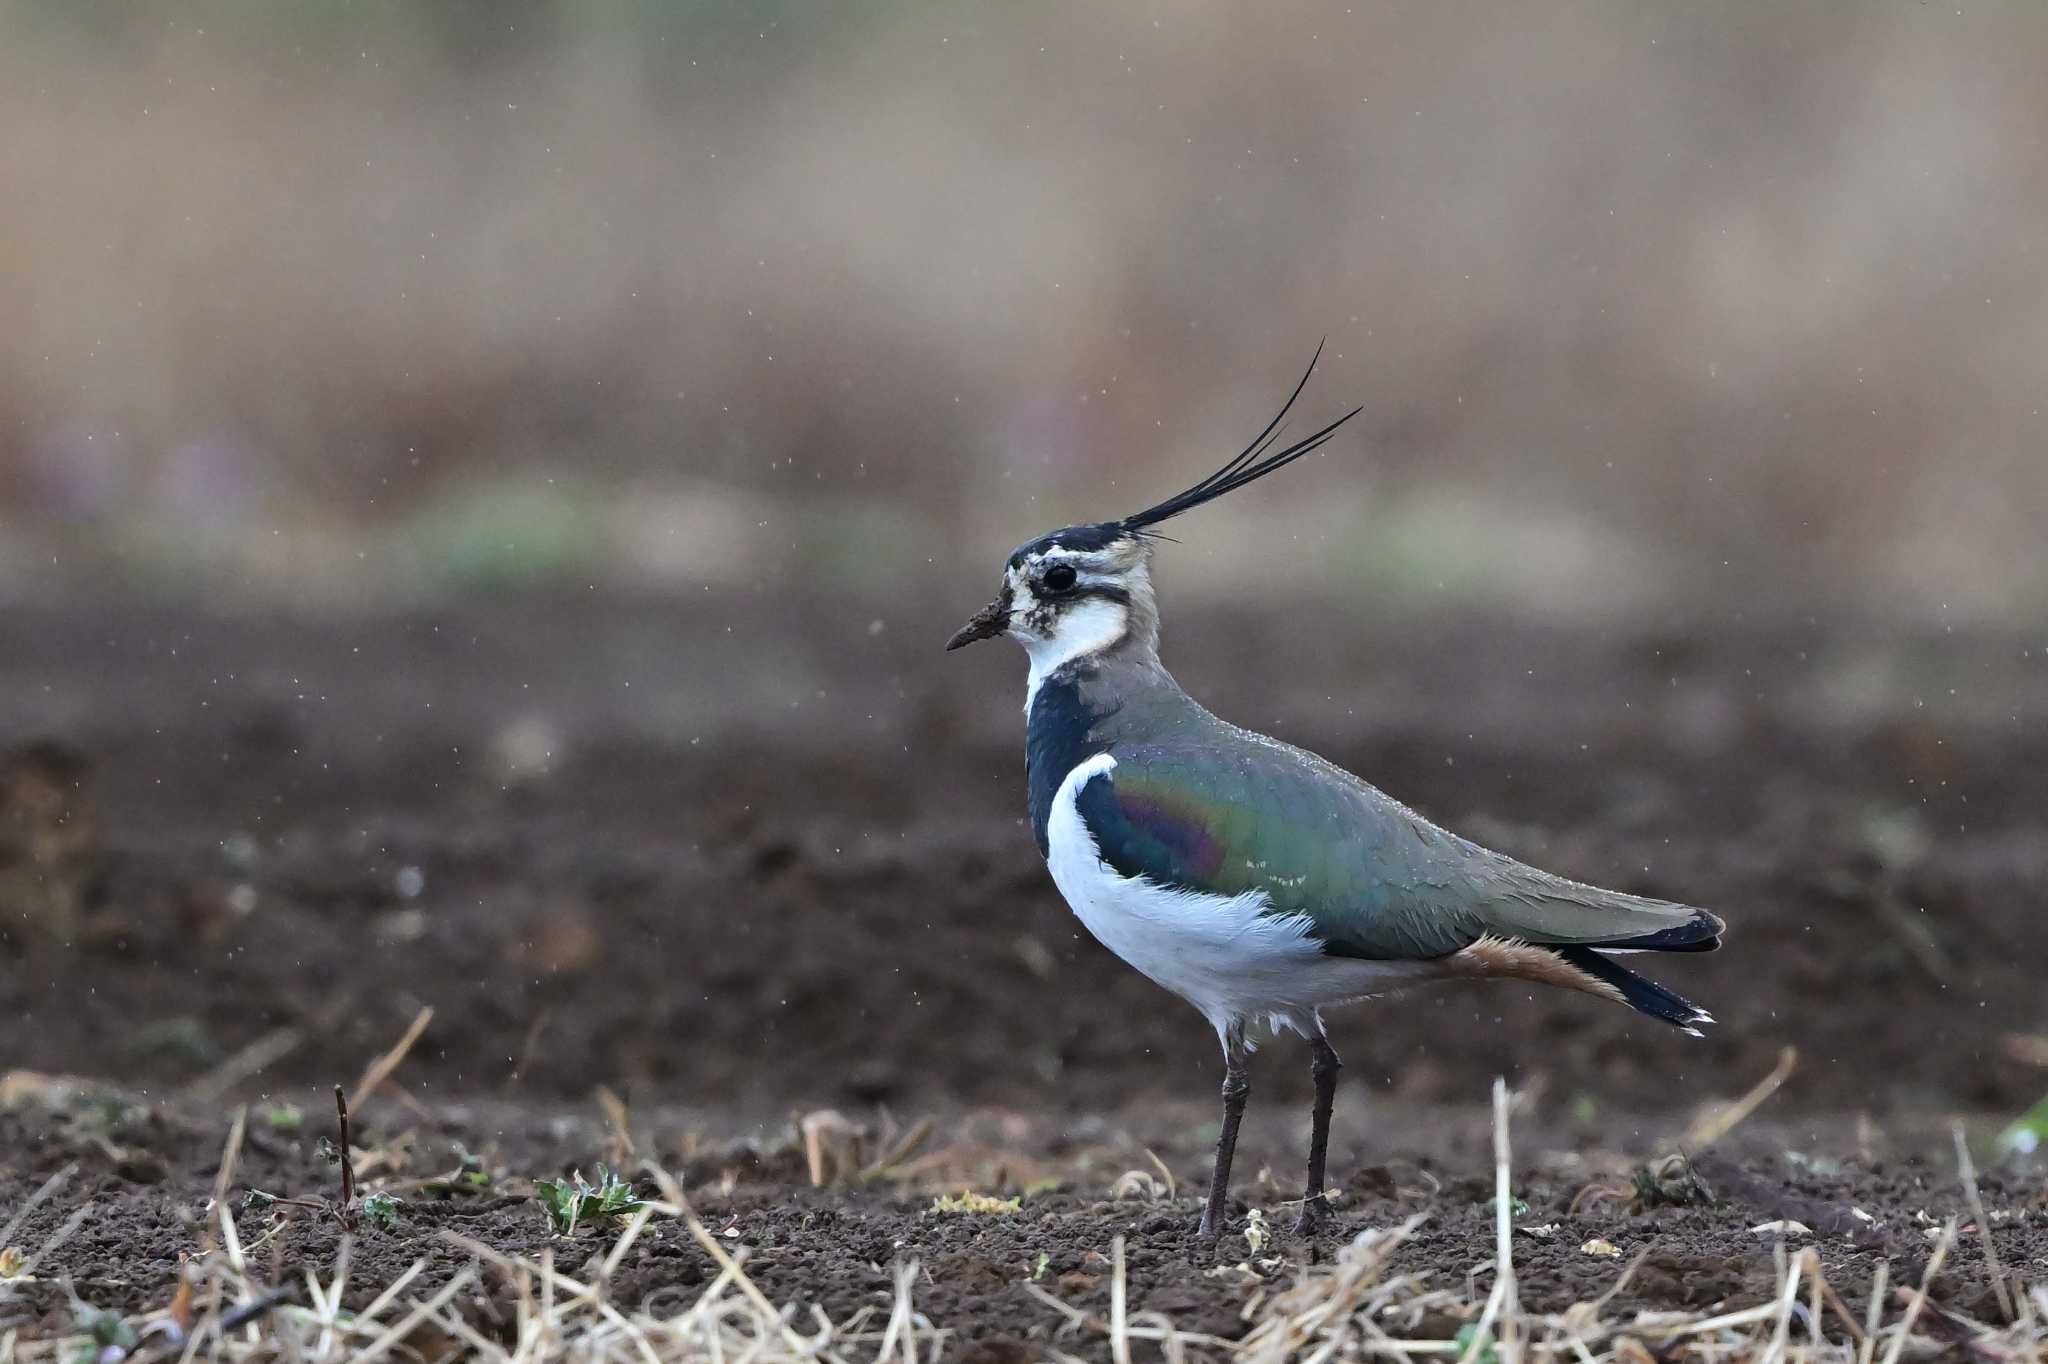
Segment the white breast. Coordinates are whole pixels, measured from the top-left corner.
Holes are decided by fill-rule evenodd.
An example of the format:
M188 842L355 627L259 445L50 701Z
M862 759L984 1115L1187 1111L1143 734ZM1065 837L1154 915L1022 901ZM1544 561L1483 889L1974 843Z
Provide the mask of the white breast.
M1075 807L1079 790L1090 780L1115 768L1115 758L1103 753L1078 764L1064 779L1054 798L1047 828L1049 870L1070 907L1096 938L1141 973L1195 1005L1221 1034L1233 1020L1266 1018L1275 1029L1285 1026L1306 1034L1316 1031L1319 1008L1366 997L1424 973L1419 964L1366 962L1326 956L1309 931L1313 922L1305 915L1266 915L1267 896L1259 890L1228 897L1170 888L1139 877L1124 877L1100 859L1098 847Z

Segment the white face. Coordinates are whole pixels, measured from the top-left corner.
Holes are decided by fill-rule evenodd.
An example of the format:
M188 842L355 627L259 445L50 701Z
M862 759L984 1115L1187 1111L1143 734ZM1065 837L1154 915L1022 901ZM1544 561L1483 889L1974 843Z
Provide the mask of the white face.
M1066 663L1108 649L1132 632L1134 613L1151 613L1151 594L1146 548L1136 540L1121 540L1102 550L1080 551L1056 545L1028 553L1007 567L1003 586L1010 610L1005 631L1024 646L1030 659L1030 693L1035 694L1039 681Z
M1136 534L1104 534L1108 527L1086 525L1047 535L1017 550L1006 566L1001 592L947 641L947 650L1006 633L1024 645L1030 657L1033 692L1041 678L1068 662L1127 643L1149 653L1157 644L1157 615L1149 575L1150 544Z

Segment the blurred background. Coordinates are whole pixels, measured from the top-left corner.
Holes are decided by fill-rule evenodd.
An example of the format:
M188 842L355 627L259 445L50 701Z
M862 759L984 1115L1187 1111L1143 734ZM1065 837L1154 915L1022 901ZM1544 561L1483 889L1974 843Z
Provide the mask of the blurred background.
M2038 551L2048 432L2048 156L2048 16L2037 5L955 5L214 3L175 7L16 5L0 21L0 197L0 591L23 597L82 587L344 607L540 577L685 593L773 583L891 591L908 579L986 577L1003 550L1051 525L1119 513L1192 480L1258 429L1327 334L1303 422L1363 402L1366 414L1323 463L1208 514L1166 576L1174 602L1214 581L1242 594L1232 550L1246 533L1286 536L1294 567L1256 575L1275 592L1304 580L1432 607L1454 599L1574 616L1792 600L1890 615L2036 620L2048 596L2048 558Z
M801 1104L1210 1102L1214 1044L1198 1021L1084 937L1049 885L1022 818L1021 661L1007 644L941 655L1016 543L1059 525L1127 513L1203 476L1263 427L1326 337L1295 431L1363 403L1364 415L1313 459L1179 523L1157 562L1169 664L1218 713L1320 749L1461 831L1562 872L1724 910L1732 950L1666 974L1728 1024L1692 1052L1574 999L1450 992L1341 1023L1356 1075L1418 1101L1479 1102L1490 1078L1654 1110L1748 1088L1791 1040L1810 1058L1784 1106L2012 1113L2040 1097L2047 799L2048 421L2048 10L2036 4L871 5L198 0L169 6L14 4L0 16L0 1009L27 1021L28 1063L216 1094L333 1083L435 1008L405 1073L422 1091L587 1096L593 1084L771 1114ZM1299 1092L1307 1072L1278 1048L1268 1086Z

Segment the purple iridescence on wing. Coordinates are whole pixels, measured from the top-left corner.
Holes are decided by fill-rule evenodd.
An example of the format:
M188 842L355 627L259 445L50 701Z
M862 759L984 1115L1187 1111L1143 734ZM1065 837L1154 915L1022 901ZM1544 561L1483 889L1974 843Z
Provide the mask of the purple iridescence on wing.
M1224 848L1197 815L1148 795L1133 792L1123 794L1118 804L1135 837L1154 846L1146 851L1145 861L1161 879L1196 886L1210 884L1224 863Z

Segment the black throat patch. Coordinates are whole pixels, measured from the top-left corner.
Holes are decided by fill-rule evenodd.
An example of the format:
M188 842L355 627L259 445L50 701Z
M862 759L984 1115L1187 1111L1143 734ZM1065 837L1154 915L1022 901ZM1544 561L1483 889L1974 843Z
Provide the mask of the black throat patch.
M1108 748L1107 742L1090 739L1093 730L1114 708L1092 709L1082 697L1080 685L1081 666L1070 665L1056 671L1042 682L1033 700L1027 723L1027 789L1034 836L1042 855L1049 855L1048 828L1053 802L1061 783L1076 765Z

